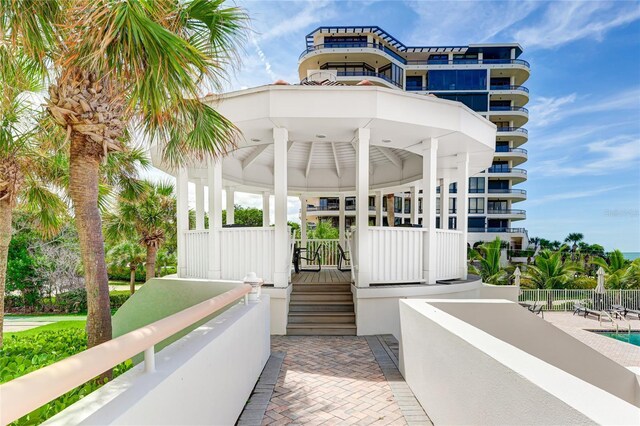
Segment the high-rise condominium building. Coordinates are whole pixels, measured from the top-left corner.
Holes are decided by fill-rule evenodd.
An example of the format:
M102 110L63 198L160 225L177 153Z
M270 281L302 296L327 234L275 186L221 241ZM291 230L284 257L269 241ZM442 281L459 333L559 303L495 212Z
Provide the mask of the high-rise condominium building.
M526 230L516 224L527 217L525 211L513 207L519 202L526 200L526 191L518 186L527 179L527 172L521 166L527 159L527 150L521 147L528 141L528 132L523 126L528 122L528 110L524 107L529 99L529 90L523 86L531 74L528 61L520 59L522 48L517 43L491 44L471 44L467 46L407 46L379 27L355 27L320 27L307 35L305 49L299 57L299 74L302 82L318 82L327 80L349 85L370 84L461 102L497 125L496 150L492 166L469 180L469 215L468 219L469 243L494 240L497 235L515 249L526 248L528 241ZM411 198L408 191L395 189L395 224L411 223ZM317 206L307 201L308 211L314 215L311 220L336 216L330 207L337 209L337 200L319 197ZM449 228L456 229L456 183L449 186ZM375 217L375 206L371 206L371 216Z

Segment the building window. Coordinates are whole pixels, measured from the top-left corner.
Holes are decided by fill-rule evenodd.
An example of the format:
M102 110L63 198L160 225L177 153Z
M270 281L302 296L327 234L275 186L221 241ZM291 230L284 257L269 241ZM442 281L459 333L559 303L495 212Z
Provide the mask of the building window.
M394 197L394 212L397 213L401 213L402 211L402 197Z
M469 178L469 193L484 193L485 191L485 179L482 177L471 177L473 178Z
M449 193L457 193L457 182L456 182L449 184Z
M471 214L483 214L484 212L484 198L469 198L469 211L467 211Z
M413 91L422 90L423 78L422 76L407 76L406 79L406 90L410 91L413 90Z
M485 228L485 217L469 217L468 220L468 231L471 232L484 232Z
M445 94L438 94L438 97L442 99L446 99L460 102L475 111L487 111L488 97L487 93L477 94L470 94L450 93Z
M451 214L455 214L457 210L456 203L457 199L455 198L449 198L449 213Z
M432 70L428 72L428 90L487 90L487 70Z
M330 47L334 46L339 47L367 47L367 36L348 36L342 37L328 36L324 38L324 43L325 47Z

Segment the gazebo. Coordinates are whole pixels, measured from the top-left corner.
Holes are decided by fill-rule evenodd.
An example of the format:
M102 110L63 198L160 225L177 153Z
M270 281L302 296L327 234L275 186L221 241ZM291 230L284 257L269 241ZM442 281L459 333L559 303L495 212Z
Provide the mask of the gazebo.
M374 86L340 86L268 85L205 98L208 102L238 127L243 137L232 151L217 161L211 160L173 171L162 163L156 150L152 149L153 165L177 177L178 277L221 280L241 280L248 271L253 271L277 289L290 287L293 238L287 223L287 197L326 194L356 195L356 225L348 237L340 234L350 250L355 288L366 288L373 284L415 283L421 285L433 285L439 280L467 279L467 191L469 176L481 172L491 164L495 145L496 126L461 103ZM375 195L379 206L381 190L410 189L414 195L422 191L421 227L386 227L369 225L369 195ZM222 196L224 187L227 195L227 224L233 224L233 195L235 191L263 194L265 219L263 227L222 227ZM446 188L457 181L457 230L448 229L448 190L439 191L443 207L440 228L436 227L437 187ZM189 181L196 185L196 229L189 229L187 191ZM268 225L269 197L273 193L275 200L275 226ZM204 227L204 188L208 190L209 230Z

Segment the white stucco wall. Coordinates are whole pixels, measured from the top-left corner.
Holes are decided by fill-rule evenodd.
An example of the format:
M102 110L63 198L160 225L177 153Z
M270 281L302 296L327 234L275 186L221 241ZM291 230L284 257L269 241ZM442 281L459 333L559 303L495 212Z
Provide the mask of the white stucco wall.
M270 337L269 328L270 304L268 295L263 295L261 302L235 306L190 333L156 354L156 372L144 374L144 364L139 365L50 419L48 425L90 424L111 425L231 425L235 423L253 389L270 354Z
M640 424L640 412L638 407L587 381L588 367L582 358L593 360L594 350L584 345L576 352L569 350L556 351L559 344L576 340L563 332L547 334L546 326L554 327L512 303L496 300L467 301L415 300L401 300L400 305L402 344L401 354L406 381L435 424L472 424L495 425L520 424ZM601 359L597 366L599 373L620 380L620 373L614 362ZM632 399L636 396L637 380L633 386L632 374L629 370L629 380L623 384L620 396ZM583 367L580 373L574 370L572 374L559 367L558 358L563 358ZM515 335L521 336L520 343L527 340L540 351L534 355L513 343ZM500 324L499 330L512 329L511 334L493 330L491 324ZM474 326L474 319L483 318L483 329ZM504 303L519 309L495 309ZM554 353L555 366L548 357L542 353ZM471 310L462 320L456 314Z
M287 288L262 287L262 294L268 294L270 297L271 306L270 311L270 333L273 335L286 335L288 319L290 296L293 288L290 284Z
M480 299L502 299L510 301L517 302L519 296L520 288L519 286L505 285L494 285L483 283L483 284L480 290Z

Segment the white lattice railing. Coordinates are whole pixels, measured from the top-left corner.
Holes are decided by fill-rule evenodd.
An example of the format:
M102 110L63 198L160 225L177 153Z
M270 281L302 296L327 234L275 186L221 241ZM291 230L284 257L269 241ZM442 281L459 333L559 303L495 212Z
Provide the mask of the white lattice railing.
M462 261L460 258L460 244L462 244L462 236L460 231L448 230L442 230L438 229L435 233L436 243L435 242L436 256L436 280L454 279L460 277L460 266Z
M193 278L207 278L209 266L209 230L190 230L185 232L185 251L186 277Z
M594 289L522 289L519 298L519 302L523 303L543 305L545 310L554 311L573 311L575 302L580 302L586 304L593 309L601 310L609 308L614 304L618 304L630 309L640 309L640 290L636 289L632 290L623 290L615 289L607 290L604 294L596 293Z

